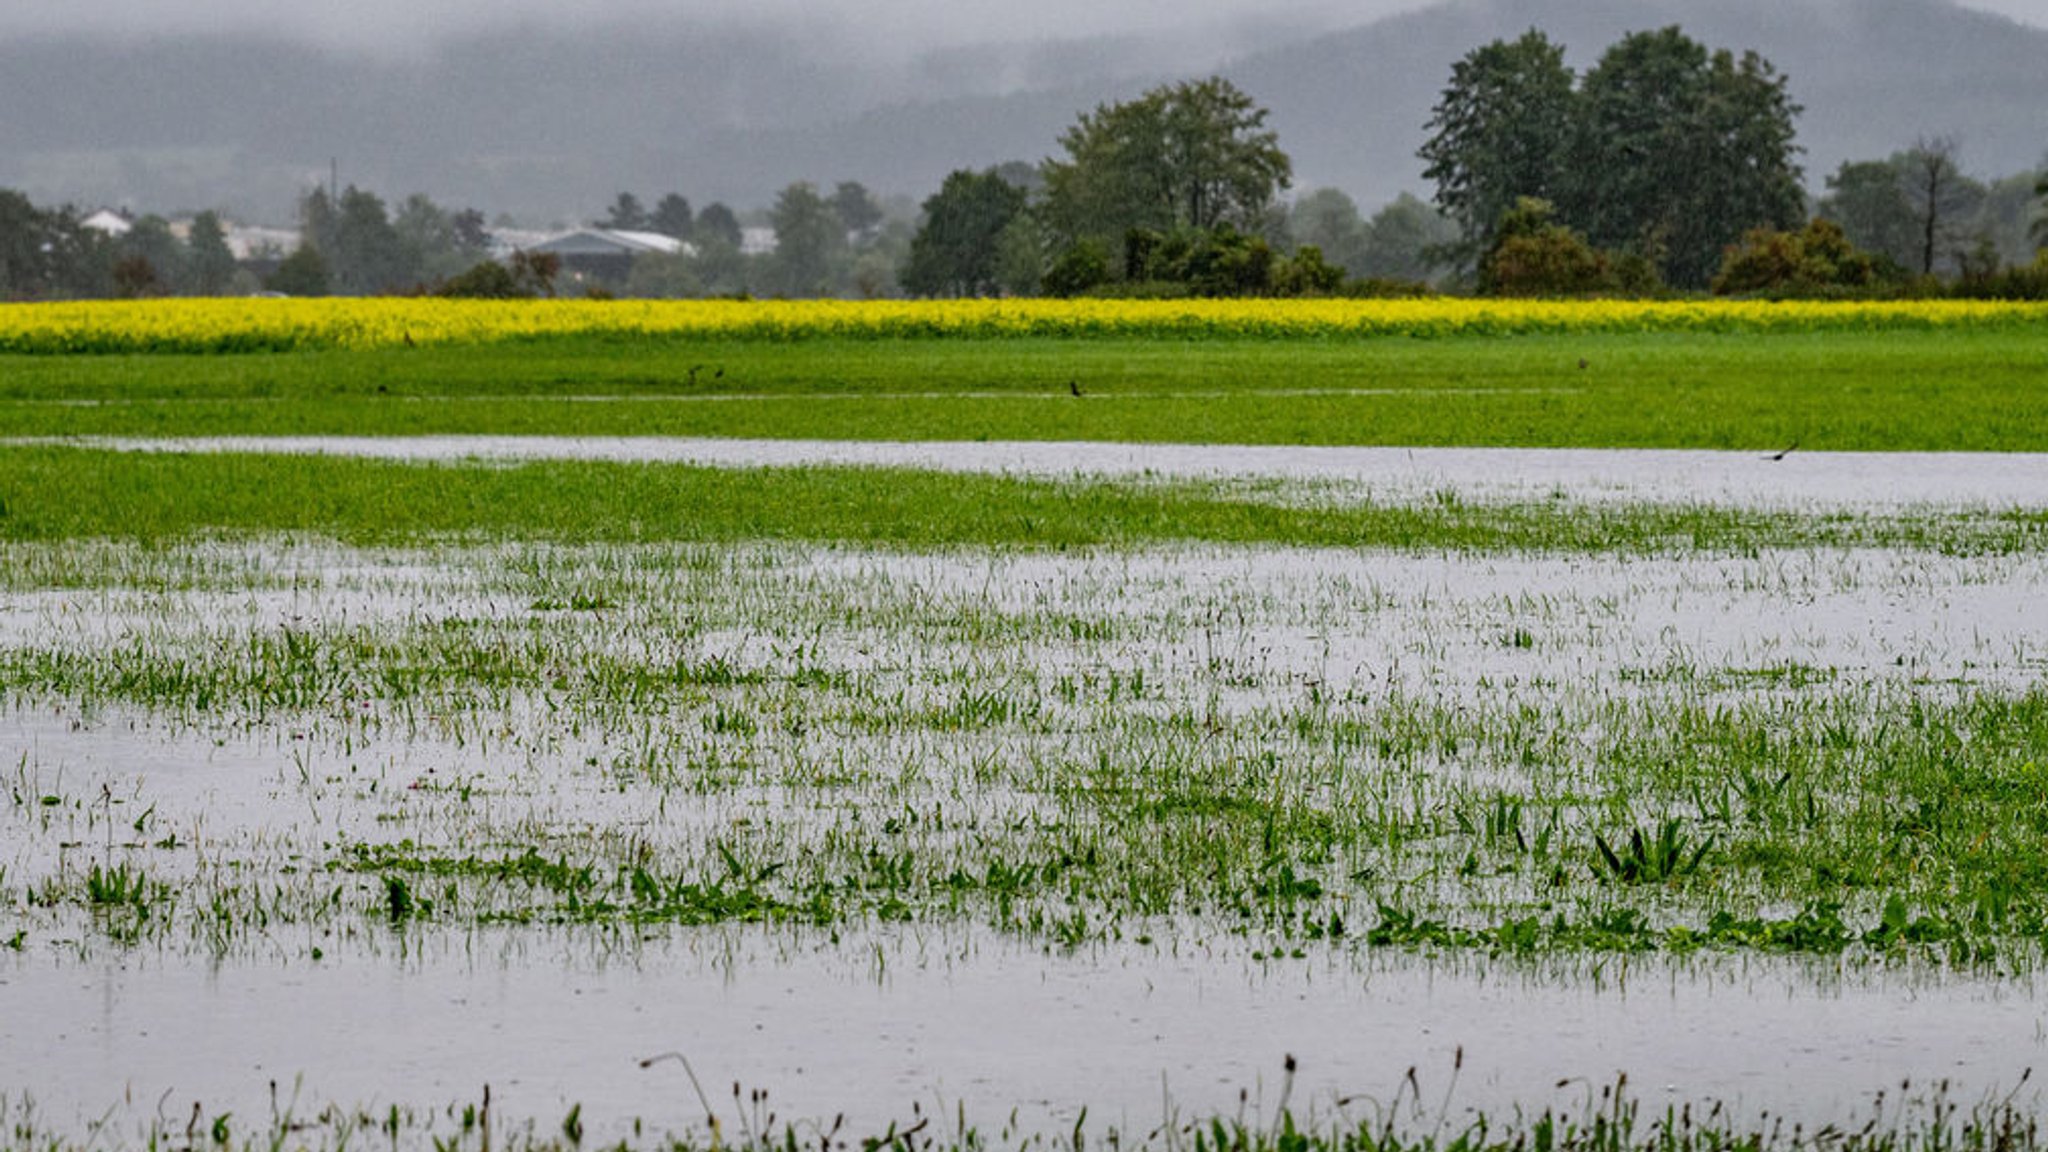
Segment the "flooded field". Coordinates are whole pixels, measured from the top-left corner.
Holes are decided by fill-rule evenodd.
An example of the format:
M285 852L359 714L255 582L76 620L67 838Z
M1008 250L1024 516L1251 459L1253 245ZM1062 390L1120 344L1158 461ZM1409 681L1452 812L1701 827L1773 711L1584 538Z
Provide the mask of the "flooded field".
M961 1115L998 1143L1086 1131L1171 1145L1175 1119L1392 1116L1419 1133L1551 1108L1594 1108L1623 1074L1645 1109L1720 1101L1738 1113L1847 1125L1930 1096L2031 1107L2048 1025L2037 987L2048 924L2047 552L1864 548L1465 551L1200 545L1050 549L505 543L373 548L270 535L149 545L87 540L0 545L0 1089L76 1145L98 1130L187 1140L194 1115L260 1137L277 1091L305 1117L332 1103L397 1144L466 1139L488 1082L501 1130L606 1141L719 1130L725 1138L844 1113L853 1134ZM226 441L176 446L475 458L551 454L752 464L832 461L1071 474L1226 474L1344 498L1772 505L1823 518L1889 508L2038 508L2038 458L1752 457L1697 453L1257 452L1106 447L457 441Z
M433 436L243 436L164 439L70 438L12 443L68 443L135 451L300 453L437 461L561 459L695 463L740 467L854 465L1049 476L1142 476L1310 481L1353 498L1412 499L1449 491L1474 500L1510 501L1568 496L1572 501L1733 503L1748 507L2041 506L2048 497L2048 454L2026 453L1799 452L1797 443L1767 453L1691 450L1340 447L1020 441L962 443L718 438L437 435Z

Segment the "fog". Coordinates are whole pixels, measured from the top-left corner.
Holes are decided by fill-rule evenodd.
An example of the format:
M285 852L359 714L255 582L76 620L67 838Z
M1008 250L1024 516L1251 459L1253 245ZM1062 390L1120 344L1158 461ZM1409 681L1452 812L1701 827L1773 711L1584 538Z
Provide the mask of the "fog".
M251 221L291 222L303 191L333 173L394 198L415 191L539 222L591 219L622 188L758 207L791 182L859 180L880 194L924 198L954 169L1047 157L1079 111L1166 80L1221 70L1271 110L1301 187L1337 186L1369 206L1425 187L1415 152L1452 61L1484 41L1541 26L1571 48L1578 67L1626 31L1675 23L1711 45L1756 48L1791 76L1810 186L1846 160L1886 156L1925 135L1960 138L1968 171L1990 177L2036 167L2048 153L2048 0L1940 0L1124 0L952 0L866 0L856 7L809 0L353 0L348 6L281 0L0 0L0 108L0 184L38 200L171 212L217 206Z
M271 0L12 0L0 8L0 36L85 33L147 36L174 33L250 32L278 35L325 46L400 52L420 51L442 41L510 28L586 27L637 23L744 28L770 27L876 50L918 51L992 41L1063 39L1144 32L1223 34L1276 23L1302 32L1353 24L1424 6L1431 0L1118 0L1041 0L1027 5L1000 0L871 0L844 9L810 0L352 0L347 6Z

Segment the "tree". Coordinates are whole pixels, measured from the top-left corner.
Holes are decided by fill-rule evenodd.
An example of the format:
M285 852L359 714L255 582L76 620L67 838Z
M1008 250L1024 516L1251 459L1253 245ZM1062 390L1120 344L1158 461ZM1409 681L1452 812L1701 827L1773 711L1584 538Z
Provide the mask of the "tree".
M1006 294L1016 296L1036 296L1041 292L1050 254L1051 240L1046 229L1035 213L1026 210L1014 217L997 238L996 275L1000 289ZM995 171L1001 173L1005 170L1000 165Z
M20 298L36 294L46 285L49 272L47 250L47 219L25 195L10 189L0 189L0 298Z
M1355 277L1385 280L1425 281L1444 263L1444 254L1455 250L1459 237L1453 222L1410 193L1402 193L1374 214L1365 226L1365 245L1357 263L1345 265Z
M634 297L671 299L697 297L704 295L704 285L697 273L695 260L687 253L646 252L633 258L624 293Z
M743 246L743 231L739 222L732 210L721 202L713 202L705 207L698 215L694 223L694 231L699 239L715 238L721 240L736 252Z
M2029 170L1983 182L1978 207L1965 226L1965 232L1990 243L2001 265L2024 265L2032 262L2036 247L2028 233L2036 197L2035 188L2041 174Z
M831 206L846 233L858 242L869 237L884 218L884 213L863 184L849 181L838 183L830 200Z
M473 266L485 252L467 246L451 215L423 194L413 194L403 202L392 221L392 228L399 240L400 264L404 279L436 283Z
M1302 197L1293 205L1288 218L1288 233L1296 245L1316 248L1324 259L1348 270L1363 264L1368 237L1368 229L1354 200L1344 192L1333 188L1320 188Z
M1851 245L1890 260L1902 268L1914 263L1918 247L1915 213L1905 193L1901 171L1891 160L1845 162L1826 181L1829 193L1818 205L1817 215L1839 225Z
M2034 186L2034 194L2039 203L2028 233L2045 249L2048 249L2048 170L2044 170Z
M830 295L835 261L845 247L845 233L835 212L810 182L790 184L779 194L770 214L776 237L773 271L777 292L790 296Z
M648 217L640 201L631 192L620 192L604 218L597 222L600 228L634 231L646 229L648 225Z
M959 169L948 175L937 193L922 202L923 220L911 242L909 257L898 277L904 289L917 296L979 296L997 293L1002 287L1002 235L1025 208L1025 192L989 169L980 173Z
M338 246L338 213L335 205L325 189L316 187L300 200L301 247L310 247L320 252L331 252Z
M1242 231L1260 230L1279 191L1289 186L1292 164L1265 123L1269 113L1227 80L1214 78L1155 88L1134 101L1104 106L1084 115L1060 138L1067 158L1044 163L1045 211L1048 223L1070 243L1093 237L1106 249L1121 247L1123 236L1132 229L1208 231L1226 223Z
M333 288L345 294L367 294L410 287L418 278L418 268L411 266L404 242L388 217L385 203L376 195L351 185L344 191L335 210L331 242L320 251L326 261Z
M129 231L116 242L116 288L125 296L163 295L185 278L186 247L171 230L169 222L159 215L149 214L137 219Z
M326 296L330 289L330 273L318 248L307 242L302 244L282 261L265 281L267 289L292 296Z
M1628 35L1611 47L1583 79L1575 166L1585 177L1575 183L1563 216L1584 230L1594 246L1634 252L1660 266L1672 284L1703 288L1719 268L1723 250L1752 228L1797 228L1805 216L1792 122L1800 109L1789 97L1785 78L1755 53L1710 52L1675 27Z
M192 219L187 238L188 256L185 272L184 290L197 295L219 295L227 289L237 269L237 262L226 240L226 232L218 213L203 210Z
M1525 197L1562 203L1571 191L1570 156L1577 114L1573 72L1564 63L1563 48L1533 29L1514 42L1496 41L1477 49L1456 64L1426 127L1431 135L1418 154L1426 162L1425 177L1435 184L1434 203L1455 223L1460 238L1454 252L1455 262L1467 267L1493 245L1498 222Z
M678 239L687 241L691 238L694 227L692 208L688 200L679 194L670 193L663 196L656 204L647 225L652 231Z
M738 227L736 220L731 222L732 237L723 228L708 226L715 218L714 213L725 211L722 205L713 203L698 217L695 241L696 253L690 267L707 294L746 295L754 290L760 278L762 261L744 254L736 238Z
M1904 194L1915 220L1915 264L1923 276L1932 276L1944 251L1955 246L1960 234L1959 221L1977 207L1984 190L1961 174L1958 163L1960 144L1954 136L1921 137L1910 150L1893 159L1904 185Z
M460 210L451 216L450 222L458 250L481 257L490 251L493 241L484 213L473 207Z

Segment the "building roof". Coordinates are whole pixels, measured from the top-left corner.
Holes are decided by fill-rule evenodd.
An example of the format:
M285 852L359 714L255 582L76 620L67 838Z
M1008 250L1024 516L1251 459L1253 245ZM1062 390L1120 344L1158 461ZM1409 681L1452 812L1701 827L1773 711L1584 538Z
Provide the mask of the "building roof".
M79 222L81 227L101 232L107 236L119 237L128 234L133 228L132 222L119 212L109 209L102 209L86 217Z
M565 256L630 256L648 253L677 254L684 252L687 247L682 241L659 233L591 228L573 231L530 246L527 251Z

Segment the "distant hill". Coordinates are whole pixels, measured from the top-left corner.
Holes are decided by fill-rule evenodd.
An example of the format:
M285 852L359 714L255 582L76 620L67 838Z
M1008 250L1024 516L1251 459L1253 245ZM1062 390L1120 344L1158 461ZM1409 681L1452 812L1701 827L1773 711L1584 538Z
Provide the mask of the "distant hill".
M277 218L338 159L342 178L396 197L417 189L445 202L515 212L535 223L591 216L622 189L760 206L790 180L860 179L877 192L927 196L951 168L1046 157L1078 112L1169 78L1207 73L1217 64L1172 41L1119 38L955 49L888 66L767 32L668 30L504 31L398 59L338 54L272 41L227 36L143 41L47 39L0 42L0 183L40 199L119 204L164 211L223 205L245 216ZM1813 187L1843 159L1883 156L1925 134L1959 135L1966 169L1993 176L2032 167L2048 153L2048 32L1937 0L1448 0L1443 5L1333 33L1297 38L1278 28L1222 68L1270 109L1303 187L1341 186L1369 206L1422 183L1414 152L1452 62L1480 43L1541 26L1583 67L1623 32L1675 23L1709 45L1758 49L1787 73L1806 112L1798 124Z
M1936 0L1461 0L1241 60L1227 72L1269 106L1304 186L1332 184L1371 203L1420 184L1420 164L1413 158L1453 61L1480 44L1536 27L1566 46L1569 63L1583 71L1607 46L1628 32L1677 24L1708 46L1757 50L1789 76L1792 93L1806 108L1798 123L1808 181L1815 188L1845 159L1877 158L1911 145L1919 135L1957 134L1967 169L1997 176L2039 165L2048 151L2048 32Z

